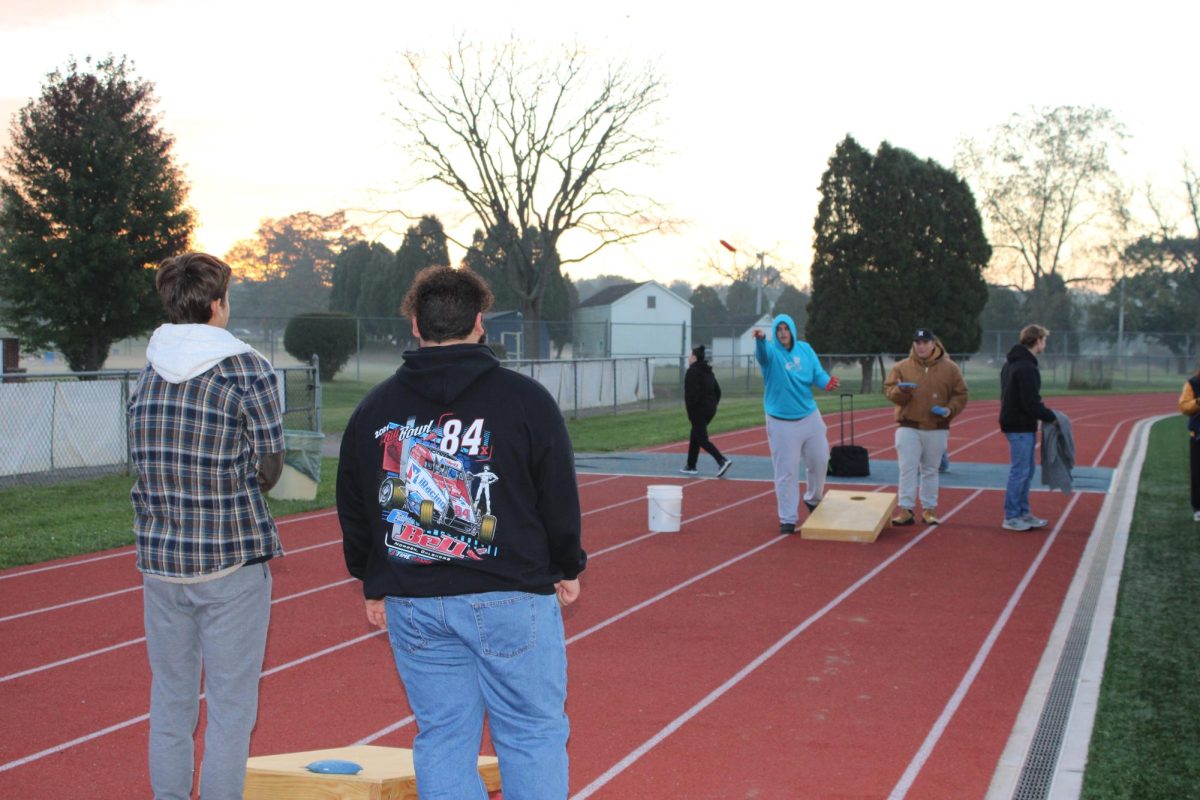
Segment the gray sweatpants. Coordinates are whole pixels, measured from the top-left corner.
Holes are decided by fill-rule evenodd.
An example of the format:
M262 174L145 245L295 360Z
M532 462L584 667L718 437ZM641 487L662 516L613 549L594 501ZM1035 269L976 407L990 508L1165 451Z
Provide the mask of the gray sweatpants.
M921 505L923 509L935 509L938 502L939 481L938 470L942 456L946 452L949 430L923 430L907 427L898 427L895 434L895 443L899 469L897 506L914 510L918 487L918 476Z
M242 800L250 737L256 721L259 685L269 619L272 578L267 563L244 566L223 577L201 583L179 584L144 576L144 616L147 648L152 674L149 755L151 789L156 800L187 800L191 797L194 763L194 734L198 719L201 672L203 668L208 713L200 785L200 800Z
M781 523L795 524L798 520L799 497L799 467L802 460L805 466L806 489L803 495L805 502L815 506L823 496L830 451L826 426L818 410L808 416L798 420L782 420L767 415L766 427L774 474L778 517Z

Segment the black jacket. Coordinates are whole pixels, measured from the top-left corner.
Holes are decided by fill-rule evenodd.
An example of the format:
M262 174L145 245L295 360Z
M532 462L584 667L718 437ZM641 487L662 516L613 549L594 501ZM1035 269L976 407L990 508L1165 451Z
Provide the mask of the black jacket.
M1042 403L1040 392L1040 373L1036 356L1025 346L1018 344L1011 349L1001 373L1001 399L999 420L1001 431L1007 433L1036 432L1038 420L1053 423L1057 420L1055 414Z
M698 360L686 370L684 384L685 406L689 421L707 423L714 417L721 397L721 390L709 363Z
M399 371L370 391L351 416L343 435L337 479L337 500L345 562L350 574L364 581L364 596L440 596L516 590L551 595L558 580L576 578L587 561L580 540L580 511L572 448L562 416L550 394L533 379L501 367L487 346L464 344L407 351Z

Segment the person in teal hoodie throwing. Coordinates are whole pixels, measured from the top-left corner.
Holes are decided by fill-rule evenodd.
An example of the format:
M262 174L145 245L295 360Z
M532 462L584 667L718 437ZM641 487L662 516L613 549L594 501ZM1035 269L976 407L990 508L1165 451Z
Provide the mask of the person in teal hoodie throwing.
M811 346L798 339L794 322L788 314L780 314L773 319L774 336L768 341L764 330L754 329L755 356L764 376L764 405L767 433L773 468L780 534L795 533L801 496L799 488L799 466L802 460L806 469L806 489L802 497L810 512L822 499L830 451L825 424L813 398L813 387L833 392L840 384L838 378L825 372Z

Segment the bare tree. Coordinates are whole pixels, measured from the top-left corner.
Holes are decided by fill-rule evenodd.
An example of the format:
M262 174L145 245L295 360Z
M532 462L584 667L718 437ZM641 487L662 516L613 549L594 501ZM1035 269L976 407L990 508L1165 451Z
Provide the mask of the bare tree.
M608 245L626 242L667 227L654 200L621 189L612 178L635 165L649 163L658 150L655 110L664 97L664 83L652 69L608 63L600 73L591 70L585 53L578 46L564 48L556 58L532 58L518 41L493 48L460 42L456 49L435 62L410 52L406 57L410 80L400 99L398 122L412 137L408 150L420 166L430 169L424 179L447 185L466 201L485 230L500 236L510 285L521 299L527 324L539 319L552 268L586 259ZM590 249L570 258L558 254L560 239L570 230L590 234ZM537 258L537 251L557 253L559 258Z
M989 237L994 250L993 269L1008 270L1016 286L1032 291L1033 313L1038 314L1038 298L1045 293L1064 293L1066 282L1093 279L1097 247L1105 247L1127 222L1124 192L1110 159L1120 152L1127 132L1107 108L1061 106L1014 114L994 131L991 142L982 145L970 139L961 141L954 168L971 183L989 225Z

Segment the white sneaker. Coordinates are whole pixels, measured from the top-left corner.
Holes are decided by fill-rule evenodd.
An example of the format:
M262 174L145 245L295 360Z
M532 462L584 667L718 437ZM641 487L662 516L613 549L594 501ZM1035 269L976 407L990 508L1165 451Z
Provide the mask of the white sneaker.
M1004 520L1002 526L1005 529L1015 531L1028 531L1033 527L1023 518L1010 518Z
M1045 519L1039 518L1030 514L1022 516L1022 520L1027 523L1030 528L1040 528L1045 527L1049 522Z
M1200 511L1195 511L1193 517L1194 521L1199 522L1200 522Z
M719 468L717 472L717 477L722 477L728 470L731 466L732 462L728 459L726 459Z
M691 468L686 466L680 470L680 473L687 475L697 475L699 471L695 468Z

